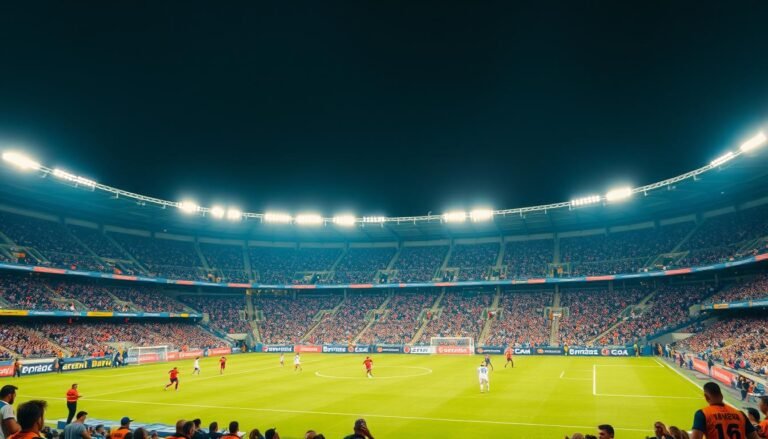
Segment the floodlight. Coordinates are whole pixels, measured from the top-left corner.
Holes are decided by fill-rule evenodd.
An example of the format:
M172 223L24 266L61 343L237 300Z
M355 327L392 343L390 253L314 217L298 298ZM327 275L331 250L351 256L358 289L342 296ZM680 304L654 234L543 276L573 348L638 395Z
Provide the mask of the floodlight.
M27 156L17 152L9 151L2 154L3 161L6 161L23 170L36 170L40 169L41 165Z
M270 223L279 223L286 224L291 222L291 216L285 213L267 212L264 216L264 221Z
M236 208L229 208L227 211L226 215L228 220L233 221L238 221L242 219L242 211Z
M760 132L752 138L743 143L740 147L741 152L747 152L765 144L766 140L768 140L764 132Z
M356 221L356 220L355 216L351 215L338 215L333 218L333 223L342 226L354 226Z
M455 222L453 223L464 222L467 218L467 214L463 211L454 211L452 212L448 212L443 214L443 220L447 223Z
M719 166L729 161L735 157L734 153L729 151L729 152L717 158L710 163L710 166L715 167Z
M489 209L475 209L470 212L470 217L473 222L487 221L492 219L494 215L493 210Z
M321 215L317 214L300 214L296 216L295 223L301 225L318 225L323 223L323 219Z
M607 201L611 202L624 200L632 196L632 191L630 187L622 187L624 188L619 188L612 190L607 193L605 197Z
M96 186L96 182L92 180L79 176L72 174L57 168L53 170L53 175L64 180L72 182L76 184L81 185L87 186L92 188Z
M592 196L580 197L582 198L573 199L570 203L572 207L576 207L593 204L600 202L601 198L599 195L590 195Z
M382 216L365 216L367 217L363 217L362 222L365 223L383 223L386 221L386 217Z
M220 219L224 217L225 213L225 209L219 206L215 206L210 209L211 216L212 215L215 219Z
M191 214L195 213L199 210L199 206L193 201L188 200L184 200L179 203L178 206L184 213Z

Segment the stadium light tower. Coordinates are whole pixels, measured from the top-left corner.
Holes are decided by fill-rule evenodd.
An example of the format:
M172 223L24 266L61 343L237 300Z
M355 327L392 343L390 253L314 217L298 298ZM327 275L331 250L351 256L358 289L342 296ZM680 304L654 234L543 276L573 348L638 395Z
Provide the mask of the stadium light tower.
M338 215L333 218L333 223L340 226L344 226L348 227L350 226L354 226L356 222L356 219L354 215Z
M183 212L187 214L193 214L199 211L199 205L193 201L189 200L184 200L179 203L178 206L182 211Z
M717 158L710 163L710 166L715 167L719 166L729 161L735 157L735 154L730 151L725 154Z
M285 213L271 212L267 212L264 216L264 221L268 223L272 223L287 224L291 222L291 216Z
M229 208L227 211L226 215L228 220L233 221L240 221L242 218L242 211L236 208Z
M443 213L443 221L447 223L458 223L465 222L467 218L467 213L463 211L454 211L450 212Z
M225 214L225 209L220 206L213 206L210 210L211 215L215 218L219 219L223 218Z
M34 160L23 154L13 151L3 152L2 156L3 160L17 167L22 170L39 170L41 167L40 163Z
M295 223L301 225L319 225L323 223L323 219L321 215L317 214L313 214L300 214L296 216Z
M571 207L578 207L593 204L599 203L602 198L598 195L593 195L579 198L571 200L570 203Z
M469 215L472 221L475 222L489 221L489 220L493 219L494 214L492 209L475 209L471 211Z
M621 188L614 189L608 192L605 197L607 201L611 202L622 201L627 199L631 197L632 191L630 187L623 187Z
M768 139L764 132L760 132L752 138L743 143L740 147L741 152L747 152L757 148L765 144Z

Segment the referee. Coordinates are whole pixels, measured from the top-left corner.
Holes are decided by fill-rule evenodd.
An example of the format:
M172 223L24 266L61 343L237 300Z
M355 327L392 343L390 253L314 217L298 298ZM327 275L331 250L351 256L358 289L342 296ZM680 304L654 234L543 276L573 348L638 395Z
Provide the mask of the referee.
M71 385L71 389L66 392L66 402L68 410L68 416L66 424L70 424L75 415L77 408L77 401L81 396L77 390L78 384L76 383Z

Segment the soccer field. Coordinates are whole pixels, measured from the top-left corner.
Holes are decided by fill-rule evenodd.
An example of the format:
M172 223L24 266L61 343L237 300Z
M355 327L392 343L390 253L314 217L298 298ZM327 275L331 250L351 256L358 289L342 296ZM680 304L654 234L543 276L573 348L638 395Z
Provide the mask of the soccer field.
M597 424L612 423L619 438L646 438L656 420L689 429L695 410L705 405L698 387L654 358L516 357L515 369L504 369L502 356L493 357L495 369L490 375L491 393L480 394L476 370L482 357L460 357L405 355L375 355L375 379L366 379L360 355L302 355L304 372L294 373L290 355L286 355L286 366L281 368L276 354L249 354L230 356L225 375L219 375L216 357L201 360L202 376L191 376L192 361L42 375L2 381L19 386L17 404L30 399L46 399L49 403L47 421L67 417L63 394L76 381L83 396L78 407L94 418L117 420L126 415L140 422L174 423L178 419L201 418L205 427L214 420L224 427L232 420L240 421L241 430L277 428L283 438L300 438L309 427L335 439L350 433L355 418L364 417L376 438L415 437L483 437L560 438L577 431L593 433ZM169 369L177 365L181 371L179 392L163 391Z

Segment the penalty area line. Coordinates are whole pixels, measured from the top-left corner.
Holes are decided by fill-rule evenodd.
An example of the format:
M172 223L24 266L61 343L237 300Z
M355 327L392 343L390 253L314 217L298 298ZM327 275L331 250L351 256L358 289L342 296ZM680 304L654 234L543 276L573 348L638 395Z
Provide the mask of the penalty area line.
M550 424L523 422L464 419L390 415L382 414L337 412L302 410L295 410L262 408L206 405L141 401L100 399L89 398L89 401L110 402L115 403L183 407L207 409L219 409L237 411L237 410L259 412L279 413L313 415L332 416L377 418L432 422L478 424L537 427L550 428L587 429L591 429L595 426ZM638 432L648 432L647 428L640 429L636 428L614 427L616 430ZM66 400L62 397L29 396L35 398L58 400Z

